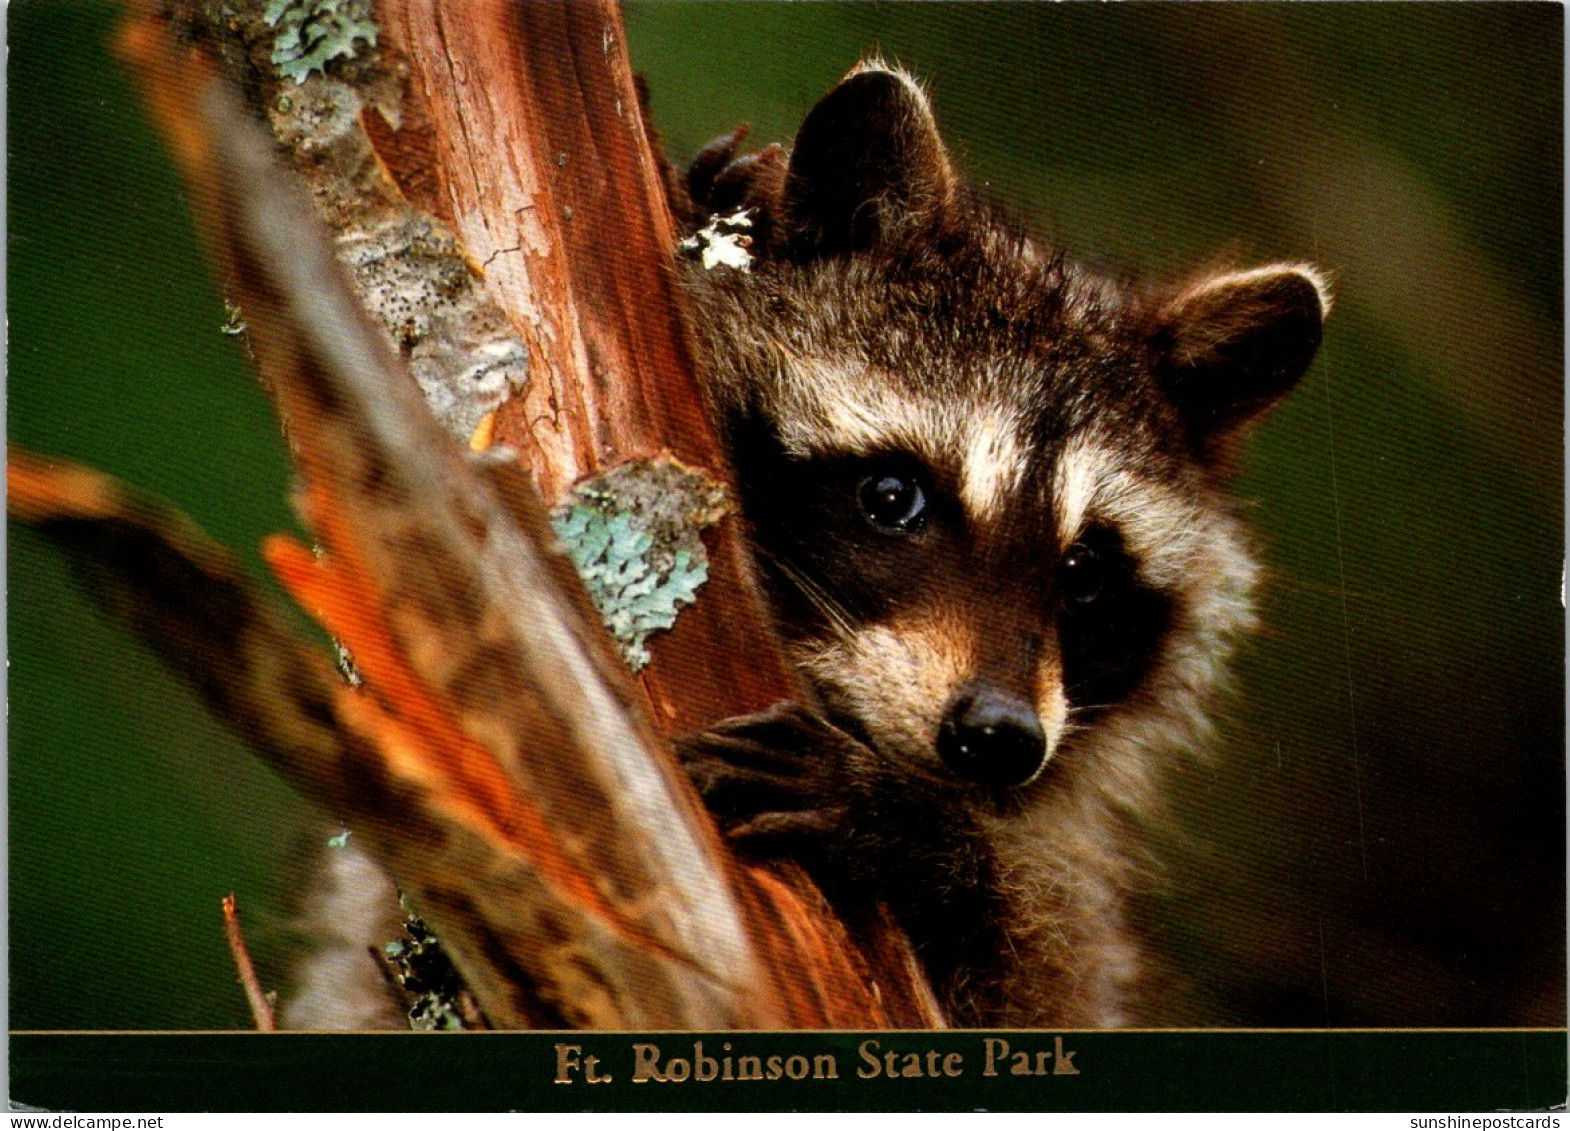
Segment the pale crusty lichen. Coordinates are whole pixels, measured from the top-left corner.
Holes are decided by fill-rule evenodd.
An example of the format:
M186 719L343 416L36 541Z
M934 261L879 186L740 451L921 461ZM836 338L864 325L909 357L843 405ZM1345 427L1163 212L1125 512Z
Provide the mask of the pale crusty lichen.
M751 209L741 209L725 216L715 216L705 226L679 242L677 251L684 256L698 258L705 270L712 270L718 266L725 266L744 272L749 272L752 260Z
M383 58L368 0L192 0L175 4L175 18L191 37L213 43L229 76L250 96L312 194L318 217L334 237L337 252L365 306L386 329L439 420L455 438L466 443L480 422L528 384L527 348L449 226L411 204L377 152L364 123L372 118L396 133L403 121L404 75L396 58ZM289 29L295 28L299 59L287 67L275 60ZM305 65L307 57L333 66Z
M528 353L495 304L484 300L450 230L428 217L412 212L393 221L339 236L339 258L354 276L356 286L406 358L429 406L454 436L467 441L485 417L523 389L527 382Z

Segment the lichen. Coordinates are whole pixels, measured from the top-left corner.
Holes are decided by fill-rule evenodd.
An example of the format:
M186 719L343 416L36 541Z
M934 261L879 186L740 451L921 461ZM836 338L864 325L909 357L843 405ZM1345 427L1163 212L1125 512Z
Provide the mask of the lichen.
M696 601L696 591L707 579L708 561L699 533L726 512L724 489L705 477L670 460L631 461L579 484L551 516L558 538L564 543L595 605L630 668L639 672L651 659L645 643L651 634L672 627L680 608Z
M414 999L407 1014L411 1029L420 1031L465 1029L459 997L466 992L462 979L435 935L401 895L400 905L404 913L404 938L386 943L383 952L396 981Z
M679 242L678 251L687 256L700 258L704 270L712 270L717 266L727 266L743 272L749 272L752 259L751 209L740 209L728 215L712 217L707 225Z
M370 0L207 0L210 37L223 44L231 20L242 20L251 52L230 64L242 86L258 86L258 103L294 168L309 188L317 215L334 238L336 251L365 307L382 323L439 421L455 437L466 443L481 420L528 386L528 353L513 323L487 287L482 268L471 260L451 226L432 214L435 190L423 182L429 168L405 168L405 183L394 173L404 118L422 103L417 92L407 89L407 67L383 52Z
M457 241L445 227L424 216L412 215L339 237L337 254L351 272L357 287L405 357L430 407L451 433L467 442L485 416L522 391L528 380L527 352L461 255Z
M236 337L243 336L249 329L241 310L237 304L225 298L224 302L225 314L225 320L219 331L226 336Z
M341 58L353 58L357 53L356 42L363 41L369 48L377 45L378 29L373 17L370 0L269 0L263 17L276 31L271 59L281 74L302 85L312 73L324 73L328 63Z

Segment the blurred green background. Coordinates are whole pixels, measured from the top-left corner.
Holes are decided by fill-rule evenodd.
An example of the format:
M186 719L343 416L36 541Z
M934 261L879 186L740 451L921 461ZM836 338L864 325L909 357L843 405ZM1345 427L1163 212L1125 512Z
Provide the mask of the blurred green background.
M1481 1026L1564 1023L1565 978L1562 233L1562 9L1555 5L1064 6L1060 5L659 5L630 7L626 31L673 158L748 120L756 143L788 138L807 109L861 54L877 50L928 80L947 139L977 182L1080 259L1156 278L1213 258L1310 260L1333 273L1338 298L1323 353L1301 388L1259 433L1242 486L1271 568L1262 638L1246 654L1220 757L1177 774L1172 799L1181 824L1140 918L1174 984L1171 1021L1239 1026ZM238 890L266 979L285 937L281 898L302 808L136 646L102 623L70 584L68 564L28 529L8 527L10 1025L15 1028L225 1028L249 1024L223 942L218 899ZM112 7L64 0L24 0L9 7L9 438L98 466L177 502L263 576L254 548L265 532L290 526L284 450L196 251L179 186L110 51Z

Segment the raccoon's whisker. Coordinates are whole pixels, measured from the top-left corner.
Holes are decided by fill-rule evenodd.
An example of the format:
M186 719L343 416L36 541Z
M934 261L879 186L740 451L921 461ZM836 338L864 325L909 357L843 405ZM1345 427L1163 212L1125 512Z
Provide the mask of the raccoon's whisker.
M837 600L807 574L787 559L762 547L756 547L759 555L768 559L793 586L816 608L820 611L840 635L846 637L853 635L853 630L849 616Z
M1116 675L1130 670L1132 665L1126 663L1103 670L1099 677L1093 677L1084 679L1071 684L1066 684L1063 689L1065 696L1072 700L1074 696L1083 691L1093 683L1095 678L1103 678L1108 675ZM1115 704L1111 703L1086 705L1073 708L1074 710L1087 711L1101 709Z
M1099 703L1075 704L1069 708L1068 713L1070 718L1108 709L1118 704L1114 701ZM1065 694L1071 694L1078 690L1078 686L1065 689Z
M849 635L851 630L848 617L835 599L820 585L801 569L778 555L771 553L767 555L780 571L815 608L822 612L825 616L842 635Z

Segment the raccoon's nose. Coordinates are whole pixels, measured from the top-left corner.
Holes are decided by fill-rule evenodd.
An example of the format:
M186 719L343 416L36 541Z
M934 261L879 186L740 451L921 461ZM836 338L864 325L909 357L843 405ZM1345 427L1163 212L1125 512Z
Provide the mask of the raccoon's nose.
M1019 695L986 684L963 693L952 702L939 729L937 748L942 759L953 771L967 779L986 785L1005 786L1022 784L1033 778L1044 765L1047 754L1045 734L1033 706Z

